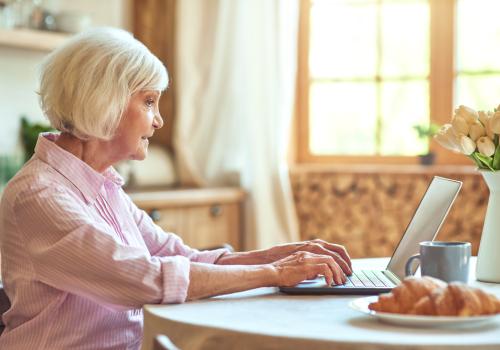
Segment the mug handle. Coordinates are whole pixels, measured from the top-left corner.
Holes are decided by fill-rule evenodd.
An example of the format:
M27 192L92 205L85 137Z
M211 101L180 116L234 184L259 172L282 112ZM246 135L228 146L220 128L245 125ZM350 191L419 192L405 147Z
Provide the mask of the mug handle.
M414 260L419 260L420 262L420 254L415 254L408 259L405 266L405 276L408 276L413 275L412 272L412 267Z

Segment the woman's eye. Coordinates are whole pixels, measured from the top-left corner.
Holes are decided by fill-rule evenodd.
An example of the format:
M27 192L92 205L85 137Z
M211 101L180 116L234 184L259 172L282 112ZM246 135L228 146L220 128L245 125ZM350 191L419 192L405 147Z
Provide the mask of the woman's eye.
M155 103L156 102L152 99L147 99L146 101L146 105L149 107L153 107Z

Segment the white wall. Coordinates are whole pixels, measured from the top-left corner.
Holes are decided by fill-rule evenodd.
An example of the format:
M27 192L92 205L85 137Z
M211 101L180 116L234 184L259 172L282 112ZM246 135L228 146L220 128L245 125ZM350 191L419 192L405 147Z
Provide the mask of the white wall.
M9 48L0 46L0 154L8 154L16 151L19 146L19 132L20 116L24 114L32 121L45 121L38 103L36 92L38 85L38 66L46 53L24 49ZM62 11L76 11L91 15L93 26L114 26L131 30L131 19L130 14L131 0L50 0L43 3L54 13Z

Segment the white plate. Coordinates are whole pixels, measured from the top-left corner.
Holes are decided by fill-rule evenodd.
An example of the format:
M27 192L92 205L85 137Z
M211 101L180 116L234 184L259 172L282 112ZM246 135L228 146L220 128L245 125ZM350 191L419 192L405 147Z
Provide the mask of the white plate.
M349 303L349 307L355 310L374 317L383 322L402 326L423 327L453 327L476 326L482 325L499 319L499 314L495 315L491 315L468 317L446 316L429 316L407 315L390 313L376 312L369 309L368 305L372 302L377 300L378 296L372 296L355 299Z

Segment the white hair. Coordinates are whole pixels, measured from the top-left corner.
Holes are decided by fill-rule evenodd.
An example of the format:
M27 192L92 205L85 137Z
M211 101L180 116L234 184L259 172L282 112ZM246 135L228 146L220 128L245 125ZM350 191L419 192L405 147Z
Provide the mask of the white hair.
M124 30L112 28L98 28L79 34L51 53L42 64L39 94L41 107L53 127L61 131L70 133L81 139L96 138L108 140L113 137L130 98L134 93L143 90L165 90L168 84L168 76L165 66L145 46Z

